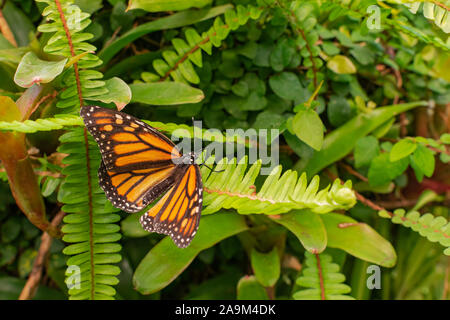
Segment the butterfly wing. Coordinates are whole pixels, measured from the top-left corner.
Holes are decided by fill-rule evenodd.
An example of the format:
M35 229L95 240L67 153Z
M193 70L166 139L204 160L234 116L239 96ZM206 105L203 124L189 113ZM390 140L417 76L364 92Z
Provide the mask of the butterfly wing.
M160 233L169 235L177 246L181 248L187 247L190 243L197 230L201 214L202 204L202 194L203 190L200 171L197 164L179 166L183 169L175 175L176 183L169 190L149 211L142 215L140 220L141 224L146 231Z
M156 199L160 195L167 191L175 183L174 176L176 170L175 166L158 167L140 170L135 170L127 172L118 172L108 171L102 160L98 173L99 182L109 201L116 207L122 210L130 213L137 212L141 210Z
M99 145L103 160L98 171L99 183L114 206L127 212L138 212L175 184L176 164L171 160L182 157L170 140L153 128L138 119L120 112L95 106L84 106L80 113L87 128Z
M103 108L96 106L86 106L81 109L80 114L87 128L99 145L105 167L108 171L121 172L129 172L133 170L164 167L175 164L173 160L182 156L175 146L172 141L147 124L132 116L110 109Z

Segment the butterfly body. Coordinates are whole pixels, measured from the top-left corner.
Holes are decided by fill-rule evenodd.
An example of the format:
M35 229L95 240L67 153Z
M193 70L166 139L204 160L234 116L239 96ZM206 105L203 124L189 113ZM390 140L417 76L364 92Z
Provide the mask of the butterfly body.
M97 142L102 156L102 162L98 171L99 183L111 203L116 207L130 213L139 212L153 202L162 195L161 199L141 217L140 222L145 230L169 235L178 247L188 246L196 232L200 218L202 205L202 193L203 189L199 167L195 162L196 156L194 152L184 155L178 151L172 141L155 129L138 119L121 112L95 106L84 106L80 113L88 130Z

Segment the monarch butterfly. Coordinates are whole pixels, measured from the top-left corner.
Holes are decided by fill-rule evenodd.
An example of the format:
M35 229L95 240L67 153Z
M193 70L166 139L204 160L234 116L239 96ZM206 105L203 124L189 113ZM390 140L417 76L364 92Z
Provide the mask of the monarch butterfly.
M101 151L102 159L98 173L99 183L109 200L116 207L130 213L140 211L159 197L164 194L158 202L140 218L141 225L147 231L169 235L178 247L184 248L189 245L197 231L201 213L203 188L199 166L195 163L196 157L194 151L184 156L179 152L172 141L152 127L136 118L124 113L96 106L83 106L80 113L87 129L95 139Z

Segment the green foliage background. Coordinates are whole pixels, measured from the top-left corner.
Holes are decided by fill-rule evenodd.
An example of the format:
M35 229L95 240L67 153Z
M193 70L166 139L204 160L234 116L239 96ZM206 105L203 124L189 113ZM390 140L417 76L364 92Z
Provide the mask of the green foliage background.
M450 17L448 1L425 2L357 0L257 0L176 1L169 3L151 0L73 0L1 1L4 26L0 38L0 165L0 299L17 299L31 277L34 260L42 254L44 230L53 238L46 253L38 288L25 298L46 299L449 299L450 245L449 200L450 88L448 71L450 67ZM280 163L269 176L261 175L262 160L250 164L247 159L222 159L215 167L216 173L203 166L204 204L199 231L189 248L179 250L167 236L146 233L138 223L140 213L130 215L113 208L98 185L99 150L78 116L81 104L116 108L140 118L167 134L184 129L183 135L200 135L191 127L191 117L203 121L203 129L279 129L279 136L269 136L268 143L279 138ZM251 147L242 136L235 139L205 135L204 142L216 141ZM381 268L380 290L366 287L374 265ZM48 224L60 211L65 213L61 229Z

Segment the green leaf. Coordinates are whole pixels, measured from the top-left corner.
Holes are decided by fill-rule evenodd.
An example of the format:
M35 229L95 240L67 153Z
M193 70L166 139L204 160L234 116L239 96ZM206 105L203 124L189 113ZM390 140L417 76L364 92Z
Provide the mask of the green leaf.
M269 84L271 88L280 98L288 100L293 100L304 90L298 78L294 73L290 72L283 72L279 74L274 75L269 78Z
M123 233L125 236L134 238L135 237L144 237L149 235L149 233L143 229L139 221L140 217L143 214L139 213L134 213L136 214L131 214L121 221L121 229Z
M409 162L407 158L403 158L394 162L390 161L389 154L383 153L374 158L369 168L368 176L369 182L371 186L380 186L385 184L389 182L401 174L407 169Z
M253 125L254 129L270 129L274 128L278 129L282 124L285 120L285 119L286 118L279 114L268 111L263 111L258 114Z
M402 139L393 146L390 152L390 156L389 158L391 162L393 162L401 159L406 157L415 151L417 147L417 144L413 141L409 139Z
M61 181L59 179L51 177L46 177L46 179L42 187L42 191L41 191L43 196L46 197L50 196L56 189L59 185Z
M213 2L210 0L151 0L130 0L129 5L127 10L137 9L141 9L145 10L149 12L174 11L184 10L192 7L199 8L203 7Z
M7 245L3 244L0 248L0 267L2 267L5 265L11 264L14 260L17 254L18 249L14 245L8 244Z
M275 246L270 252L264 253L259 252L254 248L252 249L251 254L251 263L255 276L259 283L265 287L270 287L274 286L278 279L280 275L280 258L278 254L278 250Z
M274 219L274 221L284 226L296 236L306 250L314 254L323 252L325 250L327 243L327 234L323 223L319 215L312 212L309 210L305 209L303 210L293 210L288 213L281 215L279 219Z
M351 74L356 73L356 68L353 63L348 57L341 55L337 55L327 61L327 66L328 68L336 73L341 74Z
M222 240L248 229L244 217L236 214L228 213L217 213L217 214L206 216L202 216L197 234L188 247L183 249L178 248L168 236L150 250L137 267L133 278L133 282L136 289L143 294L149 294L160 290L165 287L181 274L185 268L189 265L200 252L212 246Z
M377 128L391 118L400 113L416 107L428 104L423 101L409 103L377 108L369 113L360 114L340 127L328 134L324 139L322 149L314 154L307 162L299 162L295 167L296 170L303 170L307 172L308 176L312 176L324 168L344 157L352 151L358 139L365 136Z
M30 43L30 34L34 34L35 28L28 15L27 15L21 10L15 6L13 1L4 2L4 6L2 10L3 15L7 23L10 28L19 47L26 46Z
M2 276L0 279L0 300L17 300L25 285L25 279L21 279L13 277L6 276ZM36 294L33 299L36 300L62 300L67 298L60 290L52 289L42 285L39 285Z
M139 102L152 105L171 105L200 102L205 97L201 90L179 82L157 82L155 83L151 83L131 84L130 88L132 92L132 102Z
M59 61L46 61L39 59L33 52L29 52L23 56L23 57L17 68L14 78L15 83L20 86L26 88L30 87L34 84L46 83L50 82L60 74L64 69L65 65L68 60L67 58Z
M377 139L373 136L368 136L358 139L355 145L354 155L355 161L355 167L358 168L368 166L372 160L374 158L378 155L380 151Z
M368 46L356 46L350 50L350 53L354 56L357 61L363 65L367 65L373 63L375 59L375 51L370 49Z
M435 165L435 159L432 151L426 147L422 145L419 144L412 157L415 164L422 171L425 176L430 177L432 176L434 171Z
M25 47L17 48L12 48L4 49L0 50L0 62L10 65L15 68L20 62L22 58L25 54L29 52L29 48Z
M269 299L266 291L256 279L254 276L246 276L241 278L237 286L237 300L267 300Z
M21 120L22 116L16 104L10 97L4 96L0 96L0 121L5 121L9 122Z
M324 41L322 45L322 47L324 51L327 55L335 55L339 53L340 51L340 49L332 42L328 41Z
M224 271L213 276L190 288L189 293L185 296L183 296L183 299L190 300L229 300L236 299L236 285L240 279L242 275L241 270L236 266L228 266Z
M352 118L355 114L353 110L348 102L344 97L338 96L331 96L330 101L327 106L327 115L330 122L335 128L340 126Z
M12 217L5 221L2 221L2 224L0 228L1 234L1 239L3 243L7 243L11 242L17 238L19 236L21 227L19 219L16 217Z
M18 269L19 275L21 278L25 278L31 271L33 267L33 262L37 255L37 251L31 248L27 248L20 256L18 262Z
M93 12L97 11L102 8L102 0L75 0L75 4L80 7L81 11L86 12L90 14L95 13Z
M316 150L320 150L322 146L324 133L323 132L323 124L320 118L316 112L311 109L303 109L298 112L294 117L292 121L292 125L294 132L297 136L297 137Z
M442 143L446 144L450 144L450 135L449 133L445 133L441 135L440 139Z
M367 224L359 222L342 214L328 213L321 216L327 231L328 241L328 246L334 248L339 248L356 257L385 267L392 267L395 265L397 258L395 251L391 244Z
M132 94L130 87L122 80L119 78L116 77L106 80L105 87L109 92L98 96L90 97L89 100L101 101L105 103L115 103L119 111L121 110L130 102Z
M285 39L279 42L278 42L273 51L271 52L270 57L270 63L273 69L278 72L282 71L285 67L287 67L292 59L292 58L295 53L295 48L289 45L287 40Z

